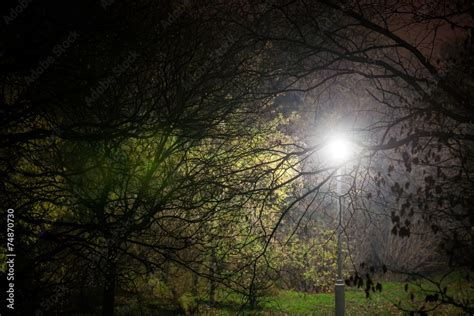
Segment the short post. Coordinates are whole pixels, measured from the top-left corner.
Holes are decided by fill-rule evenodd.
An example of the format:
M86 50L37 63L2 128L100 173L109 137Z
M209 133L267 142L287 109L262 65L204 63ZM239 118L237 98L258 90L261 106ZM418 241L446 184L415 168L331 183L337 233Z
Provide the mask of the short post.
M336 306L336 316L343 316L344 314L345 305L344 282L341 278L336 280L335 288L336 302L335 300Z
M344 316L345 310L345 287L343 278L342 273L342 236L343 232L342 221L342 209L341 182L340 176L341 176L340 170L337 171L337 193L339 213L338 233L337 248L337 276L335 284L335 316Z

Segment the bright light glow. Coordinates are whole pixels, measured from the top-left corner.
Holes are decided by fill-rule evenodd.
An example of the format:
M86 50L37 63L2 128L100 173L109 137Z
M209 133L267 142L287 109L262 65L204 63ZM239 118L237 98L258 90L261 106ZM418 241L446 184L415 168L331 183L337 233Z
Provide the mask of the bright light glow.
M332 162L337 163L341 163L348 159L351 156L353 147L352 144L342 137L340 136L335 136L330 138L328 142L327 147L329 158Z

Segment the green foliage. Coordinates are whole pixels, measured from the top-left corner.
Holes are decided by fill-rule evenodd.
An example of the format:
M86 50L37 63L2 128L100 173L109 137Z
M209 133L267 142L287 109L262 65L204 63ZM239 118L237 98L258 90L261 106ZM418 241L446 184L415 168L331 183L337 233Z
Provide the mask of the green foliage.
M171 290L167 285L166 283L161 280L156 276L148 276L146 285L151 291L150 296L163 302L168 303L173 301L173 294Z
M196 314L194 313L197 311L198 305L198 298L197 298L190 293L186 291L179 299L179 303L182 309L184 310L186 315Z
M275 251L278 252L277 261L279 265L280 272L283 282L279 285L285 288L298 290L308 292L330 292L332 291L337 269L337 240L336 235L333 230L322 227L316 227L305 236L296 234L292 236L288 244L275 244ZM343 256L346 256L346 249L343 249ZM344 262L348 268L348 262ZM347 271L346 267L343 271Z

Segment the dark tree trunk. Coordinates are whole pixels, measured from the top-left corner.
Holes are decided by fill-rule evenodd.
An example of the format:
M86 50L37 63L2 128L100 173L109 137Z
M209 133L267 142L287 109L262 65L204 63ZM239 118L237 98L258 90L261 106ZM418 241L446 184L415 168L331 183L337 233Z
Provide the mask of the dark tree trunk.
M115 295L116 275L116 267L115 263L110 263L106 272L104 283L103 295L102 314L104 316L114 316Z
M249 305L250 309L256 309L257 307L257 298L254 284L252 283L249 293Z
M217 269L217 261L216 252L214 248L211 251L211 271L210 288L209 297L211 306L215 305L216 301L216 282L214 279L215 274Z
M198 297L199 292L198 289L199 282L199 278L198 274L194 273L193 272L192 279L192 294L194 297Z

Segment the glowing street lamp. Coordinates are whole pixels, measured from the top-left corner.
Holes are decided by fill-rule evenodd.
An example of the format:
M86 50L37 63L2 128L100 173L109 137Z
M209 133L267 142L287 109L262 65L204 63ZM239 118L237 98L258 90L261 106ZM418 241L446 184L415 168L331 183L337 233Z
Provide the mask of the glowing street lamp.
M338 135L337 136L331 137L328 142L327 147L329 158L334 162L338 164L345 162L351 155L353 150L353 145L342 136Z

